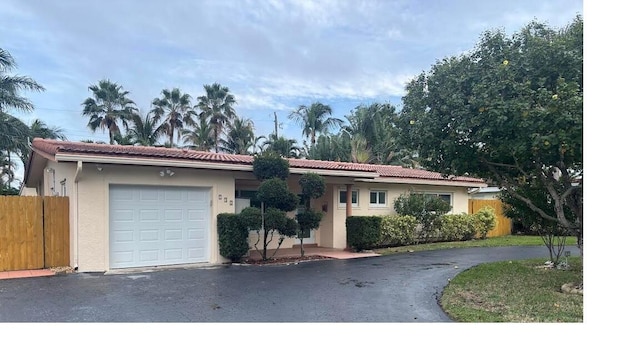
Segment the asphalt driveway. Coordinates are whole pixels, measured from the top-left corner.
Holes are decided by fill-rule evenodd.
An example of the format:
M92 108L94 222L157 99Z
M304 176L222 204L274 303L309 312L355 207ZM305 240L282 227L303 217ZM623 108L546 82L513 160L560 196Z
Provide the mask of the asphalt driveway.
M506 247L454 249L420 252L347 260L325 260L289 265L248 266L234 265L222 267L175 269L112 275L80 273L41 278L12 279L0 281L0 322L446 322L451 321L439 306L437 300L448 280L465 269L484 262L548 256L546 247ZM569 248L575 254L577 249Z

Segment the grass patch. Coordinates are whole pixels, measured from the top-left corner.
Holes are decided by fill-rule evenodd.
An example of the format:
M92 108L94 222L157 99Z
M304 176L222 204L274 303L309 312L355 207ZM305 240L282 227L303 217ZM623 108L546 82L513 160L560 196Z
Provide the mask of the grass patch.
M376 253L383 255L416 251L422 251L457 248L482 247L520 246L544 246L542 238L538 236L510 235L506 236L490 238L482 240L475 240L451 242L441 242L386 248L374 249ZM576 245L576 237L567 237L566 245Z
M518 261L507 261L482 264L460 273L445 287L440 303L445 312L454 320L460 322L515 322L519 323L540 322L583 322L583 296L579 294L566 294L561 291L561 285L568 283L582 283L582 257L569 257L570 266L569 270L550 269L541 266L549 259L543 258Z

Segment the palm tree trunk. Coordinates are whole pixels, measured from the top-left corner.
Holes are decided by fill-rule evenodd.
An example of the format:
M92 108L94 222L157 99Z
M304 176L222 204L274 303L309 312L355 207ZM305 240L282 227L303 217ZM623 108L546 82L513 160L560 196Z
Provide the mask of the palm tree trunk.
M172 122L170 125L170 147L173 148L174 146L173 138L174 136L174 126Z

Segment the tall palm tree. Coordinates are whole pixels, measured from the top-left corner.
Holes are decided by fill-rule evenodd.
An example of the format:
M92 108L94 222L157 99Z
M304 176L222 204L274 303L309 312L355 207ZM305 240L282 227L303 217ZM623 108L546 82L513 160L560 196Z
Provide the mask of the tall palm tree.
M29 127L18 119L10 115L6 114L0 112L0 176L2 183L10 185L15 179L15 172L17 165L14 158L21 158L29 153L29 146L28 142L29 134Z
M151 146L155 146L159 144L159 139L164 135L168 133L168 124L152 114L153 113L147 113L143 118L139 112L133 114L131 121L131 124L127 132L127 136L130 143L134 145Z
M46 123L39 119L35 119L30 125L30 139L37 138L67 140L66 136L63 129L57 126L48 126Z
M352 161L357 162L368 162L380 164L403 164L402 160L407 154L407 150L400 148L396 140L397 129L393 126L397 121L397 114L393 105L375 103L367 106L361 105L352 110L350 115L346 116L349 123L341 128L351 138L352 156Z
M209 151L216 146L213 138L214 126L205 118L200 118L198 122L193 124L191 128L185 128L181 129L181 135L184 140L186 147L194 150L205 151Z
M295 110L290 113L289 118L293 120L302 127L302 135L310 138L311 146L315 145L317 135L327 133L331 128L342 125L342 120L331 117L332 113L331 106L316 102L309 106L301 105Z
M263 143L263 151L268 152L273 152L281 156L289 158L299 158L301 154L303 148L297 146L297 141L294 139L289 139L282 136L278 136L277 138L275 134L270 134L268 139Z
M19 153L25 167L28 160L29 155L30 145L33 139L36 138L52 139L67 140L66 136L63 129L57 126L49 126L43 121L39 119L35 119L29 126L28 131L28 138L21 141L24 145L22 146L23 150Z
M82 115L89 117L88 127L94 132L99 128L103 130L108 130L109 134L110 144L114 144L114 134L120 134L119 120L126 130L128 127L128 122L136 109L135 104L132 100L128 98L129 92L123 90L122 86L107 79L103 79L88 88L92 93L92 97L87 98L82 104L84 106Z
M10 75L7 73L17 68L17 64L9 52L0 47L0 113L4 112L8 109L13 109L23 111L29 111L33 110L33 104L26 98L21 96L19 93L24 90L38 91L45 91L43 87L30 77Z
M236 103L235 97L229 92L229 88L216 83L209 85L204 85L205 95L198 97L198 103L197 107L200 111L199 116L202 119L208 120L212 127L213 131L212 136L215 152L219 152L219 141L225 125L229 123L232 119L236 117L236 113L234 107Z
M306 149L306 157L310 159L333 161L351 161L351 142L350 137L346 132L341 132L337 134L320 135L317 139L317 143L315 145L311 146Z
M166 115L164 121L167 125L165 129L169 139L170 148L174 146L174 133L177 133L178 138L175 140L179 140L179 129L183 129L184 125L189 125L193 123L193 117L195 114L191 106L191 95L182 92L177 88L173 88L172 90L164 89L161 92L161 98L155 98L152 103L154 107L153 111L156 118L160 118Z
M251 119L245 118L234 118L233 121L228 124L224 132L225 138L220 140L220 149L224 152L235 154L248 155L252 153L252 149L256 146L258 141L264 137L261 136L256 138L254 131L254 125Z

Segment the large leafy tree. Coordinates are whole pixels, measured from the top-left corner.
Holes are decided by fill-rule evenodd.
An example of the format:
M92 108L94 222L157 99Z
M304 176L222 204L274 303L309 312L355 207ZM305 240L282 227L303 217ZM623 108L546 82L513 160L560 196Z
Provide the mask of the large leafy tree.
M135 104L128 96L130 92L123 90L122 86L107 79L103 79L88 88L92 93L92 97L87 98L82 104L83 108L82 115L89 117L88 127L93 133L98 129L107 130L109 134L110 144L114 144L114 135L121 133L119 122L126 130L128 127L128 123L136 109Z
M17 68L17 63L10 53L0 47L0 113L13 109L23 111L33 111L33 105L29 100L21 95L21 91L27 90L34 91L44 91L45 89L32 78L25 76L11 75L10 72Z
M316 102L309 106L301 105L295 110L290 113L289 118L293 120L302 127L302 135L310 139L311 146L315 146L317 136L326 133L334 127L338 127L342 124L342 120L331 117L332 113L331 106Z
M191 95L183 93L177 88L173 88L172 90L164 89L161 92L161 97L155 98L152 102L154 107L152 110L156 119L164 117L164 123L167 125L163 128L169 138L170 147L174 147L174 134L177 134L179 139L179 129L182 129L185 125L189 125L193 123L193 117L196 115L191 106Z
M422 73L408 84L399 126L406 146L416 146L425 166L450 174L479 176L500 187L534 211L542 219L555 222L578 237L578 244L582 249L582 181L575 181L583 176L583 20L578 16L566 28L554 29L533 21L511 37L498 30L483 33L475 49L463 55L447 58L436 63L428 74ZM545 191L552 206L543 208L517 190L519 186L533 184Z
M200 111L198 115L201 119L207 120L212 125L212 136L215 152L218 152L220 147L219 144L224 128L232 119L236 117L236 113L234 107L236 103L235 97L230 93L229 88L213 82L213 84L204 86L205 95L198 97L198 102L197 107Z

